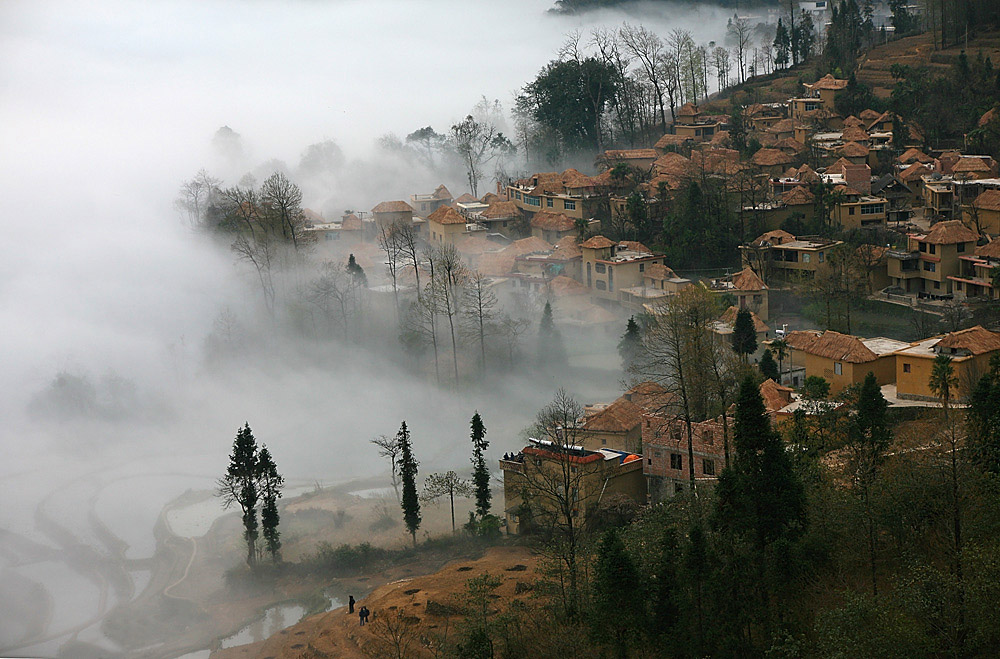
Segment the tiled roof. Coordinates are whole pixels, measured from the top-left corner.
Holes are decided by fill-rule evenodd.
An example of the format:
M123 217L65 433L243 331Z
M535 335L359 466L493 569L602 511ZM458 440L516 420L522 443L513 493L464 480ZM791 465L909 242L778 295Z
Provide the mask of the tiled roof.
M677 116L694 116L700 114L697 106L690 102L686 102L677 112Z
M977 123L977 127L983 128L992 121L997 115L997 108L992 108L983 114L980 118Z
M779 229L766 232L753 241L752 245L759 247L767 243L774 245L776 245L795 240L795 236L788 232L780 229Z
M624 245L628 250L636 252L653 253L651 249L640 242L636 241L631 241L623 240L619 242L619 245Z
M553 246L541 238L535 236L531 236L526 238L520 239L513 242L504 250L512 250L518 255L528 254L529 253L550 251Z
M850 141L843 145L840 149L842 155L849 158L854 157L867 157L869 153L870 149L866 146L854 141Z
M762 148L752 156L751 161L755 164L761 166L772 166L789 164L793 161L793 157L778 149L770 148Z
M864 121L869 122L869 125L876 120L880 119L885 113L880 113L869 108L864 110L859 114L859 118Z
M972 156L963 156L952 166L952 172L991 172L990 164L984 158Z
M571 278L564 275L559 275L548 282L547 286L550 293L557 297L561 297L583 295L588 295L588 289L581 283Z
M976 355L992 352L1000 349L1000 334L988 330L978 325L971 328L947 334L935 344L935 348L966 350Z
M375 213L406 212L413 212L413 209L407 202L399 200L401 201L389 201L381 202L373 208L371 212Z
M844 119L843 124L846 127L860 127L864 128L865 125L863 121L854 115L850 115Z
M877 360L877 355L873 352L857 337L840 333L832 330L827 330L803 348L805 352L832 360L853 363L866 363Z
M833 164L826 168L825 173L830 174L843 174L846 167L853 165L850 161L843 157L841 157Z
M492 192L488 192L481 198L481 202L485 204L490 205L497 201L501 201L502 199L500 196Z
M911 147L901 154L896 160L901 164L905 164L918 162L923 163L928 163L933 162L933 158L927 155L915 147Z
M819 332L811 330L795 330L787 333L785 339L786 344L793 349L805 351L807 347L817 340Z
M608 161L634 159L656 159L660 154L654 149L651 148L643 149L613 150L606 150L603 154L603 160Z
M779 121L767 128L765 132L776 134L781 133L794 132L795 122L792 118L787 118Z
M657 263L647 267L643 275L645 278L649 278L655 280L667 280L677 278L676 274L670 267Z
M978 209L994 211L1000 211L1000 190L988 189L979 194L971 204Z
M625 392L621 397L637 405L642 408L647 412L661 412L672 402L677 399L675 395L659 384L655 382L647 381L635 385Z
M657 159L653 164L653 169L659 174L679 176L685 176L693 173L693 164L689 159L679 154L670 152Z
M760 278L750 267L746 267L741 271L733 275L732 282L735 289L748 291L759 290L764 290L768 288Z
M657 149L665 149L672 146L680 146L687 142L691 141L691 138L684 136L672 134L666 134L658 140L654 146Z
M801 152L805 149L806 146L791 137L787 137L780 140L774 144L774 147L783 151L790 152L793 154L797 154Z
M461 196L454 200L454 203L463 203L476 202L480 200L469 193L463 193Z
M430 221L442 225L467 224L467 219L450 206L444 205L439 207L426 218Z
M961 220L940 221L932 226L926 237L922 239L924 242L936 244L953 244L973 241L977 241L979 237L977 233L963 224Z
M1000 239L995 239L990 242L976 248L975 253L978 256L1000 259Z
M500 219L514 218L520 215L519 209L513 201L494 201L486 210L482 212L482 216L487 219L495 220Z
M812 192L801 186L797 186L782 194L781 202L789 206L810 204L814 203L815 197Z
M873 119L869 119L866 127L869 131L877 124L887 121L894 121L894 114L890 111L886 111ZM863 120L866 117L862 116ZM866 113L862 113L863 116Z
M603 236L599 235L590 238L581 244L581 248L594 249L600 249L614 246L615 243Z
M362 220L352 213L343 218L341 228L342 231L357 231L362 230L363 226Z
M562 232L575 230L575 220L561 213L539 212L534 215L531 221L531 227L546 231L553 231Z
M761 383L759 390L764 402L767 412L775 412L785 407L793 402L793 389L778 384L772 379L768 378Z
M575 189L590 187L595 186L592 178L583 174L575 169L571 168L564 171L561 175L561 181L566 188Z
M859 126L848 126L843 130L841 138L844 142L864 142L869 140L870 136L864 129Z
M582 252L575 236L564 236L556 243L555 248L549 258L559 260L568 260L581 257Z
M929 167L919 162L915 162L901 172L899 174L899 179L904 182L910 182L918 180L923 176L932 173L933 170Z
M833 78L832 74L827 74L815 83L805 86L815 90L840 90L845 88L849 80Z
M723 323L734 325L740 309L734 305L729 307L720 317L719 320ZM751 317L754 327L756 333L765 333L769 331L769 328L765 322L761 320L757 314L751 311Z
M432 195L434 199L441 200L448 200L452 199L452 195L445 185L441 183L434 191Z
M623 398L619 398L603 410L587 417L582 426L584 430L599 432L628 432L640 427L645 410L633 403Z

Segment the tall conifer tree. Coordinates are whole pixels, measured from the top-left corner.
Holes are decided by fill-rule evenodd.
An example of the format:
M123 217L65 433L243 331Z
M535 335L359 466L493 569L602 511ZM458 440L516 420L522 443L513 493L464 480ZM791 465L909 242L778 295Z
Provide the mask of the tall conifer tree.
M471 438L473 445L472 463L473 467L473 482L475 490L476 510L481 519L489 513L491 506L490 473L485 460L485 453L489 444L486 438L486 428L477 410L471 420Z
M400 452L400 471L402 486L401 506L406 527L411 534L414 546L416 545L416 532L421 524L420 506L416 486L417 468L419 464L412 454L411 437L404 420L397 435Z

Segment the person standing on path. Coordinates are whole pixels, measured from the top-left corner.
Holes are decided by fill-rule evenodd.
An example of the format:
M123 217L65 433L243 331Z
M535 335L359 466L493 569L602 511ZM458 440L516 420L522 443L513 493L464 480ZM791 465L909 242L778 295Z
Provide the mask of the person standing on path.
M353 596L354 595L349 595L349 599L348 603L349 609L349 614L353 614L355 611L355 600Z
M359 626L364 626L366 619L366 610L363 605L358 612L359 618Z

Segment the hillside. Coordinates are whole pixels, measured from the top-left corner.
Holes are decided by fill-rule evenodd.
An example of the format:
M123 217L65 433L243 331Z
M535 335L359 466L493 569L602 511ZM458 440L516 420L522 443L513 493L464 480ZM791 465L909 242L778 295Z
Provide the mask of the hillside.
M994 63L1000 62L1000 30L980 35L968 42L968 47L964 43L938 51L934 50L932 35L928 33L908 37L879 46L868 52L860 62L856 73L858 80L872 87L877 95L884 98L888 97L894 83L890 71L893 64L897 64L915 67L927 66L937 73L945 73L952 65L964 49L971 59L981 51L984 57L990 57Z
M344 607L310 617L260 642L213 652L210 659L245 659L269 657L306 658L336 657L346 659L370 657L389 634L384 623L379 622L379 615L390 621L396 614L405 612L406 631L395 630L395 634L409 644L405 657L429 657L434 655L417 640L447 635L450 627L453 635L462 594L469 579L488 573L502 578L502 583L491 595L496 607L506 608L519 597L528 597L521 594L536 577L537 557L524 547L498 547L490 549L481 559L461 560L450 563L434 574L397 580L377 588L365 598L358 600L357 607L366 606L373 612L376 621L360 628L357 614L350 615Z

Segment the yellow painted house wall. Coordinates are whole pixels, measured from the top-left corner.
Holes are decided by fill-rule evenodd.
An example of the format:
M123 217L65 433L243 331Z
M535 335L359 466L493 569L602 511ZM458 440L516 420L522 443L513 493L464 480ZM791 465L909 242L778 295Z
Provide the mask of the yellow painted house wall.
M577 432L576 443L589 450L594 450L605 448L636 453L640 453L642 449L641 425L637 425L635 429L625 432L597 431L582 430Z
M428 227L430 232L429 237L431 243L440 245L443 244L454 244L457 237L465 233L466 229L466 224L440 224L433 221L428 221Z
M897 395L906 398L929 399L938 400L937 395L931 391L929 384L935 357L899 354L896 361L896 373ZM953 400L958 400L968 395L978 378L989 371L989 361L991 353L981 355L952 358L952 364L955 375L958 380L957 389L951 396ZM907 363L910 367L910 373L904 372L904 367Z
M796 352L796 363L801 364L797 357L804 354L806 376L819 376L827 380L831 384L830 393L835 395L848 387L862 382L870 371L874 373L880 385L889 384L895 381L896 376L894 355L883 355L874 361L860 364L845 362L839 362L842 366L840 375L835 372L835 360L808 353Z

